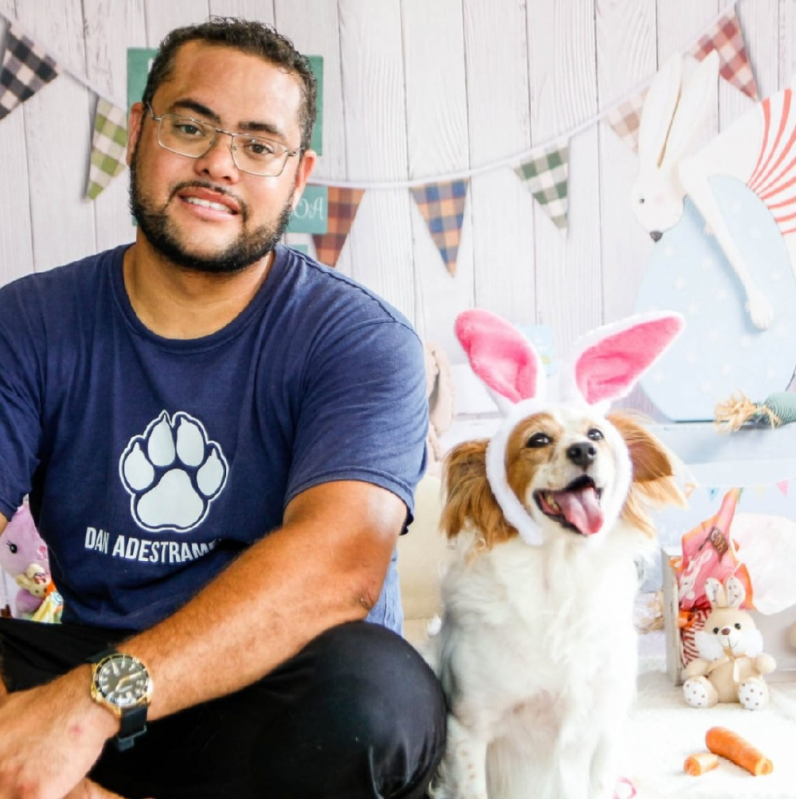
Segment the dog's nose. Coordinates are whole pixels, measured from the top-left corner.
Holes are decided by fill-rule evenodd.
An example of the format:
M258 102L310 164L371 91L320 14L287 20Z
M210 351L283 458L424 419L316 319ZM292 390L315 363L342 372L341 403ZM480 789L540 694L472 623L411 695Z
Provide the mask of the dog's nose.
M596 448L590 442L580 442L571 445L567 450L567 457L575 464L584 468L590 465L594 460L597 454Z
M650 235L654 242L658 241L662 238L662 234L663 235L661 231L652 231L651 230Z
M725 627L721 629L720 634L724 636L726 636L730 635L731 631L730 627Z

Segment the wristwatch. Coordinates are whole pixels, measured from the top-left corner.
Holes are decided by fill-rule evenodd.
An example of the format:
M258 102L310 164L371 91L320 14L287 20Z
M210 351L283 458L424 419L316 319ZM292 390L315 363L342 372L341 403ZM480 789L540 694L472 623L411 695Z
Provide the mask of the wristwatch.
M91 698L114 714L120 721L120 729L114 740L118 750L123 751L132 747L136 739L146 732L147 711L152 697L153 685L151 677L144 663L134 656L109 649L88 659L92 666L92 680L90 690Z

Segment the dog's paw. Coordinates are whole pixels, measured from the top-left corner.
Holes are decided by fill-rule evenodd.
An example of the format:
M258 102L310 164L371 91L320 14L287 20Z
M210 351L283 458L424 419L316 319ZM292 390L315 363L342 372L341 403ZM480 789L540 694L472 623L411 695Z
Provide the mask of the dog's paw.
M683 692L686 703L692 707L699 708L705 708L710 707L713 703L711 695L711 687L708 681L703 677L697 677L686 680L683 686Z
M739 701L742 706L749 710L756 710L761 709L766 706L769 697L767 687L764 681L758 677L752 677L740 684L738 691Z
M172 420L165 411L147 427L144 434L131 439L120 460L120 471L123 483L131 498L131 511L138 525L149 531L172 530L185 533L197 526L206 516L211 503L220 493L226 483L228 465L219 445L209 440L202 424L184 412L176 413Z

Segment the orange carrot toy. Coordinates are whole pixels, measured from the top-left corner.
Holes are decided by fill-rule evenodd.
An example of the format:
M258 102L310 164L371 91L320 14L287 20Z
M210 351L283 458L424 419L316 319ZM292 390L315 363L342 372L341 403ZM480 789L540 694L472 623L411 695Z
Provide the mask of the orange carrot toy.
M773 763L742 737L729 729L722 727L713 727L706 732L706 743L709 750L714 753L730 760L737 765L745 769L754 775L758 776L773 773Z
M694 776L699 776L709 771L717 768L719 763L717 755L711 752L701 752L687 757L684 763L684 771L688 774Z

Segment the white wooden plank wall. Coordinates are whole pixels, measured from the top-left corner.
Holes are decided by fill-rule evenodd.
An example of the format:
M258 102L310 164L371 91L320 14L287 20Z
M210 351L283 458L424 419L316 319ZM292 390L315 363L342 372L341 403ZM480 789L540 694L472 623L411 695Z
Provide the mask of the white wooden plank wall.
M640 86L675 49L687 48L726 5L725 0L203 0L129 0L0 0L0 11L15 18L37 40L102 91L124 103L126 96L126 47L154 47L170 28L215 14L251 16L274 23L304 51L325 58L324 149L316 174L360 183L430 178L499 161L565 133ZM413 320L422 335L443 344L454 362L463 360L451 330L457 312L473 305L490 308L519 323L552 325L560 352L587 329L630 313L652 243L632 218L628 193L636 171L636 157L607 126L596 122L571 139L569 232L559 232L508 166L477 174L471 180L456 277L448 275L407 188L374 189L366 193L338 267L384 295ZM84 199L96 95L64 74L0 123L0 284L132 239L124 174L93 203ZM761 92L767 95L788 84L796 68L796 0L739 0L737 7ZM750 101L722 82L704 139L748 109ZM294 234L290 241L310 240Z

